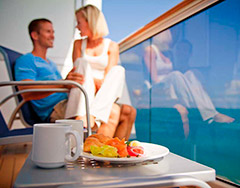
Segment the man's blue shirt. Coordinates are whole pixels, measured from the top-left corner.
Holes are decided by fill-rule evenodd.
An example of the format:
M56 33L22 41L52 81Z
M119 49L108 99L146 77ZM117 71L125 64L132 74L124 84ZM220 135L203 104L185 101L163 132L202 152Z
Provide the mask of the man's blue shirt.
M16 81L20 81L26 79L30 79L36 81L54 80L58 80L62 79L62 78L57 68L55 63L49 60L48 61L48 62L43 59L39 57L34 56L32 53L27 53L16 60L15 69L15 77ZM31 102L36 112L42 120L46 120L51 113L52 111L54 106L59 102L65 99L67 99L67 94L65 93L54 93L45 98L38 100L32 100Z

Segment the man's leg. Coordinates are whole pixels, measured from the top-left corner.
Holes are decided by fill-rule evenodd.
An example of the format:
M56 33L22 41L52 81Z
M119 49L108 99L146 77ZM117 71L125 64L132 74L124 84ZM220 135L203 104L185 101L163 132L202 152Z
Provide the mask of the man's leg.
M55 105L53 111L50 115L50 119L49 117L51 123L53 123L57 120L60 119L64 119L66 108L67 104L67 100L63 100L61 101Z
M136 114L136 109L134 107L124 104L123 104L121 108L120 118L119 119L119 123L116 130L114 137L118 137L120 139L125 138L125 140L128 140L130 136L133 124L135 122Z
M112 108L109 118L108 123L102 123L97 132L98 134L102 134L106 136L113 137L115 133L117 127L119 123L120 113L120 106L114 103L112 107Z

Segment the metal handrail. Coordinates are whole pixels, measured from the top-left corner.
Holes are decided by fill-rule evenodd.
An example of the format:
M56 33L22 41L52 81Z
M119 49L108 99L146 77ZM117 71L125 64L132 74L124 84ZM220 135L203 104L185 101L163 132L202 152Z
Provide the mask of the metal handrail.
M43 89L43 88L41 89L27 89L15 92L13 94L9 95L6 97L1 101L0 102L0 106L1 106L13 97L17 96L21 94L33 92L39 93L40 92L69 92L69 89L59 88L54 88L48 89L50 88ZM17 106L11 115L8 124L8 128L11 129L13 122L16 117L16 115L20 109L28 100L23 99ZM25 123L25 120L23 119L24 120L23 124L27 127L33 127L29 125L30 124Z
M119 49L120 53L121 53L133 47L151 37L169 28L178 23L199 12L208 7L212 6L213 4L221 2L223 0L184 0L174 7L160 16L139 29L129 35L118 42L119 46Z
M18 91L10 95L9 95L0 101L0 106L1 106L5 103L10 99L13 97L17 96L21 94L33 92L39 93L37 92L69 92L69 90L67 89L55 88L49 89L49 88L47 89L27 89Z
M74 81L68 80L62 80L60 81L6 81L0 82L0 87L7 86L14 86L33 85L73 85L80 89L83 93L85 98L85 105L86 109L87 123L88 135L89 137L92 133L91 127L90 124L90 117L89 106L89 102L87 94L84 88L78 83ZM29 90L22 90L19 92L18 93L35 92L39 92L40 89L35 89L37 90L31 89ZM14 94L13 94L8 97L4 98L0 103L0 106L4 103L10 98L16 95ZM53 90L49 89L41 89L43 90L40 92L48 91L56 91L56 88L53 88ZM62 89L61 92L64 92ZM66 92L68 91L66 90L65 90Z

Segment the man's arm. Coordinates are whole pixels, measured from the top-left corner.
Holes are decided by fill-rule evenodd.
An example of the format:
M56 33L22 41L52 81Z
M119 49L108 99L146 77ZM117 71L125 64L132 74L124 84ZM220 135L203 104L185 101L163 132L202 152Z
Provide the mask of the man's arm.
M30 93L26 93L22 94L23 99L27 101L30 100L38 100L46 97L50 95L55 92L28 92ZM18 86L19 91L20 90L35 89L44 89L61 88L65 88L60 85L24 85L22 86ZM23 80L21 81L33 81L35 80L27 79L25 79Z
M34 85L30 86L18 86L19 90L32 89L44 89L61 88L65 88L70 89L74 86L68 85ZM35 92L32 92L23 94L22 95L24 99L25 100L38 100L46 97L50 95L55 92L41 92L37 93ZM82 84L84 83L84 79L83 75L74 72L75 70L75 66L69 73L66 78L65 80L69 80L79 82L77 83ZM21 81L33 81L35 80L29 79L25 79Z

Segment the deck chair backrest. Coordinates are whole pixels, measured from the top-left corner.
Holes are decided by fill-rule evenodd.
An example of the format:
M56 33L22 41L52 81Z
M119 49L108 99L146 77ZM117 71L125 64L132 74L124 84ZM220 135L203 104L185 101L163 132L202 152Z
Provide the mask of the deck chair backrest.
M15 51L9 49L2 46L0 46L1 47L3 52L5 52L6 57L4 57L4 58L8 72L9 76L11 81L14 81L15 80L14 73L14 67L16 59L22 55L22 54Z
M0 110L0 146L2 145L18 143L22 143L31 142L32 140L33 131L33 127L29 128L21 128L17 129L9 130L1 112Z
M9 131L9 130L5 121L2 115L1 110L0 113L0 137L2 137L6 135Z
M14 67L16 59L20 57L22 54L18 52L12 50L2 46L0 46L0 52L3 54L4 60L5 61L9 76L10 80L11 81L15 81L14 72ZM36 123L42 123L42 121L35 112L32 107L31 102L26 102L21 108L20 114L20 118L22 122L25 126L29 125L33 125ZM16 99L16 103L18 104L22 101L22 97L19 95L14 99ZM13 91L14 92L18 91L17 87L12 87Z

